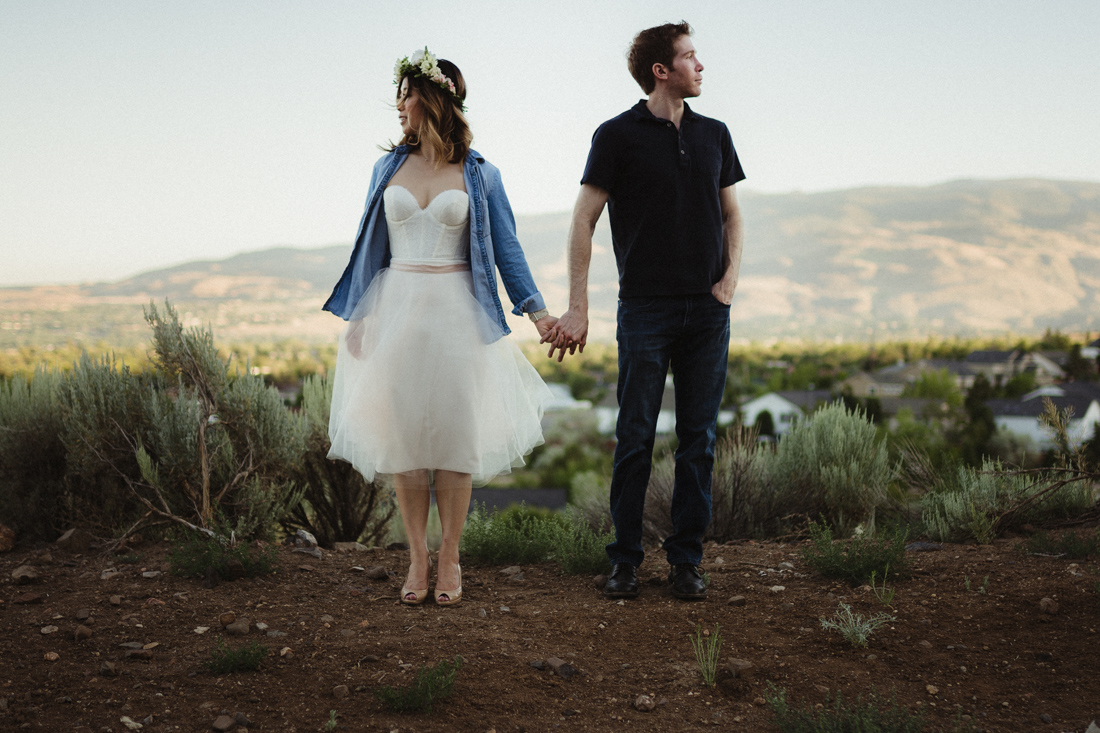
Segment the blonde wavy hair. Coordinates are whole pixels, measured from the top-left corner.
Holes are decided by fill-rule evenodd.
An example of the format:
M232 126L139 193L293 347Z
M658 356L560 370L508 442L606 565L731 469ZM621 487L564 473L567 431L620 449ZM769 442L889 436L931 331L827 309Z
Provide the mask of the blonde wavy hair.
M454 82L455 94L449 92L414 69L408 71L399 79L397 95L400 100L401 81L407 79L410 92L415 89L420 100L422 112L419 129L410 135L404 135L397 144L390 143L384 150L391 151L400 144L416 150L427 145L435 154L437 168L444 161L457 164L464 160L471 147L473 136L462 109L466 94L466 85L461 72L456 65L446 59L438 59L439 70Z

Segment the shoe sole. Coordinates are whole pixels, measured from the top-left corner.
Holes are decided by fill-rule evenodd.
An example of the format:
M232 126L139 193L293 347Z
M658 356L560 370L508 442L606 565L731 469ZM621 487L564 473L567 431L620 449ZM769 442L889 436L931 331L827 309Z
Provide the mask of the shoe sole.
M606 591L602 593L604 597L610 599L631 599L636 598L640 595L640 591L630 592L614 592L610 593Z

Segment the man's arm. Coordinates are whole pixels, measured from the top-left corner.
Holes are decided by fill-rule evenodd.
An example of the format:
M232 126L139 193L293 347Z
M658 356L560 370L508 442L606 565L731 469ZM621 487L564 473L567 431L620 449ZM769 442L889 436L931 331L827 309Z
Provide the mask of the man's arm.
M714 298L727 305L731 304L738 281L739 271L742 252L743 234L742 219L735 192L735 185L720 189L719 195L723 226L723 277L711 287Z
M568 239L569 295L569 308L543 338L542 342L551 344L548 356L553 357L555 349L559 350L558 361L563 360L567 348L572 355L578 347L583 352L588 330L588 277L592 246L592 235L609 197L608 191L591 184L583 184L575 205Z

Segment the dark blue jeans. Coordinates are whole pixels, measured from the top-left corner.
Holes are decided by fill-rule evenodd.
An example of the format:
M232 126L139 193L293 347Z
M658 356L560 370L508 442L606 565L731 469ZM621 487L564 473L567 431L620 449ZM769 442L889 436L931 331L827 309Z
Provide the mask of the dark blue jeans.
M656 426L669 367L674 376L677 447L675 455L675 480L671 511L673 534L663 541L668 563L698 565L702 558L702 537L711 519L711 482L718 412L724 391L730 334L729 307L707 295L620 299L617 332L619 366L617 439L610 494L611 512L617 539L606 548L611 562L640 565L644 557L642 538L644 505L651 469Z

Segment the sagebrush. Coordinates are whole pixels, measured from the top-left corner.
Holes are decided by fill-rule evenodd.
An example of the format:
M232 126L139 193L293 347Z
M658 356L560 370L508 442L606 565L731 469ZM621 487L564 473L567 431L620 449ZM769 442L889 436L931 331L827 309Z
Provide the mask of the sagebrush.
M853 585L869 582L874 577L886 577L887 572L892 572L895 579L908 577L910 567L906 552L907 529L897 528L891 533L876 537L863 533L858 534L850 540L842 541L834 540L832 531L824 520L820 523L813 521L809 522L810 545L802 548L801 557L808 568L823 576L847 581Z

